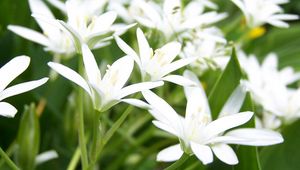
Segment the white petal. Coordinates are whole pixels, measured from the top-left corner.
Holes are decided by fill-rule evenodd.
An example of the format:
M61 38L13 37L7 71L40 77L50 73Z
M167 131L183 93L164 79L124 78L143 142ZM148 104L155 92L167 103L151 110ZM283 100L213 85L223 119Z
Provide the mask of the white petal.
M219 115L219 117L223 117L223 116L235 114L239 112L240 108L241 108L244 101L246 95L246 91L244 90L242 86L238 86L230 96L224 105Z
M89 86L85 80L77 73L71 69L65 66L58 63L50 62L47 64L54 70L66 78L83 88L91 97L91 92Z
M79 33L69 25L63 21L58 20L60 21L59 22L64 29L70 36L78 52L81 53L81 44L85 42L84 41Z
M16 108L8 103L4 102L0 102L0 114L1 116L13 118L17 112Z
M131 85L128 86L123 88L123 90L122 88L119 94L119 97L120 99L131 94L135 93L140 91L147 90L161 86L164 84L163 81L158 81L154 82L144 82Z
M104 13L96 18L94 23L93 24L89 24L93 27L91 31L93 33L105 31L109 31L112 25L116 19L117 17L117 13L113 11L109 11L109 12Z
M50 46L50 43L47 37L40 33L30 29L24 27L12 25L10 25L8 26L8 30L9 30L22 37L29 40L42 45L48 47Z
M121 101L137 107L145 109L150 109L151 107L150 105L141 100L135 99L129 98L131 99L122 99Z
M156 118L160 121L166 124L171 126L174 130L179 131L183 130L182 129L180 117L172 107L166 102L155 94L149 90L145 90L147 91L142 91L142 93L147 102L161 114L162 115L157 116Z
M187 65L191 63L197 59L195 58L184 58L186 59L181 59L174 62L168 65L162 69L162 76L164 76L174 71Z
M127 56L126 56L124 57L123 57L114 62L107 70L102 80L102 81L105 85L106 83L110 85L111 85L117 89L121 89L125 84L129 78L133 69L134 63L133 59L131 57Z
M238 163L238 159L235 153L231 147L229 145L225 144L217 144L212 146L212 149L214 153L219 159L225 163L230 165L234 165Z
M55 150L52 150L48 151L41 153L38 155L37 156L35 160L35 164L38 165L53 159L58 158L58 154Z
M245 123L250 120L253 115L253 112L241 112L243 113L239 113L227 116L222 117L217 119L210 123L206 126L206 133L211 136L214 136L227 130L241 125Z
M82 47L82 52L84 65L86 72L87 76L89 80L92 84L99 84L101 80L101 74L96 61L93 54L92 53L86 44L83 44Z
M48 81L48 78L42 78L42 79L18 84L10 87L6 89L0 93L0 101L6 98L19 94L29 91L42 85Z
M140 68L141 66L141 62L139 57L133 49L128 45L120 38L117 36L115 36L115 39L117 44L122 51L129 56L133 57L133 58L138 65Z
M230 131L229 132L225 134L225 136L232 137L239 139L241 140L239 141L235 142L231 142L229 143L237 144L255 146L264 146L277 144L283 142L283 138L280 133L269 130L260 129L248 128L241 128L243 129L238 129Z
M212 162L213 162L213 156L212 151L209 147L205 145L201 145L193 142L191 142L191 148L193 152L199 160L201 160L204 165L208 164Z
M180 135L180 133L179 133L171 127L168 125L160 121L155 121L155 120L151 122L158 128L169 133L174 135L178 137L182 137ZM149 112L152 113L154 112ZM155 115L154 116L155 118Z
M159 49L158 49L162 54L159 53L158 55L164 55L162 56L157 56L159 57L163 57L163 61L166 63L171 63L180 52L181 50L181 44L178 42L171 42L169 43L168 43Z
M176 75L169 75L167 76L162 78L162 80L171 82L172 83L183 86L194 86L197 84L192 81L182 76Z
M144 64L149 60L151 56L150 57L151 53L151 50L147 40L144 34L140 28L138 28L136 32L137 36L138 43L140 56L141 62L143 64Z
M12 81L18 76L26 70L30 63L30 58L27 56L18 56L9 61L9 62L2 67L0 69L0 76L1 80L0 83L0 92L4 90L9 84Z
M183 152L181 149L179 144L175 145L174 145L166 148L159 152L157 156L157 161L168 162L176 161L177 160L182 156Z
M61 12L66 13L66 9L65 5L62 1L58 0L47 0L47 1L61 11Z

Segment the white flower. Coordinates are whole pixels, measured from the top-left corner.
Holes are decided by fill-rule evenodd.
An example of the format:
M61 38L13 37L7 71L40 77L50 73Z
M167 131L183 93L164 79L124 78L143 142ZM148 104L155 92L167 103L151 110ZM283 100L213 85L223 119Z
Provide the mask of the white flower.
M206 70L210 68L220 68L224 69L226 65L229 60L228 50L226 46L227 42L222 33L218 28L214 27L211 27L203 29L197 29L193 32L190 33L185 36L185 39L187 39L183 48L183 51L180 56L183 58L196 57L197 59L196 61L191 63L192 67L197 70L201 73Z
M135 20L144 26L149 28L156 29L162 32L168 39L173 36L181 33L188 29L194 29L194 28L212 24L226 17L226 14L219 14L214 11L212 12L208 12L204 13L204 8L203 3L199 2L192 2L188 3L184 9L181 5L181 0L165 0L163 5L157 4L152 1L138 0L134 0L131 5L129 9L131 14Z
M195 58L180 59L173 62L176 56L180 53L181 49L181 44L177 42L171 42L158 49L154 51L151 49L145 36L141 29L138 28L136 32L139 49L139 55L130 47L122 40L118 37L115 37L118 45L121 49L124 52L128 55L134 58L135 61L139 67L142 74L143 80L149 80L154 81L159 80L163 80L175 83L181 85L191 85L194 84L183 77L178 75L167 75L170 73L178 69L187 65L195 60Z
M296 90L288 87L288 85L300 79L300 73L295 73L291 67L286 67L278 71L278 63L276 54L271 53L266 57L261 65L259 63L255 56L251 55L251 56L247 58L242 54L239 55L242 67L245 71L249 79L244 81L245 84L250 90L253 93L254 99L257 103L263 107L263 112L262 119L260 123L262 127L276 129L283 123L288 123L292 122L300 117L300 107L299 100L300 90ZM267 119L275 120L271 122Z
M101 74L94 57L87 45L82 45L82 49L84 65L85 71L87 76L87 80L74 71L67 67L57 63L51 62L47 64L54 70L66 78L72 81L81 87L89 94L92 99L95 109L96 109L102 112L108 109L121 101L136 105L140 105L141 101L134 99L122 99L129 95L140 91L157 87L163 85L163 81L138 83L125 87L124 86L130 75L134 66L134 62L132 58L127 56L121 58L116 61L110 66L109 65L105 75L101 78Z
M245 123L250 120L253 115L253 112L247 112L237 113L242 105L245 96L241 90L236 90L227 102L222 110L221 117L215 120L211 121L211 114L206 95L197 78L192 72L186 71L184 75L192 80L198 81L198 87L186 87L185 92L187 100L186 113L185 118L175 112L172 107L167 104L164 100L160 98L150 91L144 91L143 94L145 98L152 108L148 111L156 118L153 122L155 126L176 136L180 139L180 144L171 146L161 151L157 156L157 161L174 161L180 158L184 151L186 154L195 154L197 158L205 164L211 163L213 160L213 153L222 161L228 164L233 165L238 163L237 157L233 149L227 144L235 144L255 146L263 146L275 144L283 142L282 136L276 132L251 128L242 128L231 130L229 130Z
M248 25L251 27L257 27L262 25L266 23L273 25L273 26L287 28L289 25L283 20L296 20L299 18L297 15L287 14L283 14L283 9L278 5L281 4L287 3L290 1L286 0L233 0L231 1L235 3L235 5L239 7L244 14Z
M45 51L50 51L57 54L63 54L64 57L70 57L75 51L74 44L73 46L72 41L68 35L57 27L42 20L36 19L37 22L40 28L42 29L43 33L38 32L21 26L11 25L8 26L8 29L22 37L34 42L40 44L45 47ZM43 1L39 0L29 0L29 6L32 13L33 14L38 14L54 20L54 16L50 10Z
M9 97L29 91L42 85L47 82L48 78L43 78L39 80L32 81L19 84L12 86L7 88L8 85L18 76L26 70L29 65L30 61L30 58L26 56L20 56L16 57L0 68L0 114L1 116L10 117L14 117L17 112L16 108L8 103L7 102L3 102L1 101Z

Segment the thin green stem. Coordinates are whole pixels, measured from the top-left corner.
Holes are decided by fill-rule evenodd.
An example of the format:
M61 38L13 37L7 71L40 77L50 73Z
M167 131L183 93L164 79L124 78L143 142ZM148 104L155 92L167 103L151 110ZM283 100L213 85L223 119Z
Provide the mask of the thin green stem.
M120 117L113 125L108 131L103 138L102 142L98 150L97 154L97 158L98 158L102 150L107 143L110 139L115 133L121 125L126 119L130 113L133 109L133 107L132 106L128 106L126 110L124 112Z
M20 170L14 163L7 155L2 149L0 146L0 154L2 157L11 168L11 169L16 170Z
M90 156L91 163L89 168L90 168L94 167L97 161L97 151L99 147L98 147L101 143L100 138L101 140L101 133L99 128L100 128L100 114L99 112L95 110L94 113L93 125L92 138L93 138L92 143L91 149Z
M173 170L182 169L180 167L184 162L188 160L189 157L190 156L184 153L179 160L178 160L174 163L168 167L163 170Z
M88 167L88 159L86 146L85 139L85 134L84 121L83 104L83 92L81 88L78 88L78 93L77 98L78 104L77 108L78 107L79 126L79 132L78 130L79 136L79 142L81 153L81 160L83 169L86 170ZM83 64L81 59L79 59L79 72L82 76L83 74Z
M80 152L81 154L80 147L77 147L68 166L67 169L68 170L75 170L77 166L78 162L80 158Z

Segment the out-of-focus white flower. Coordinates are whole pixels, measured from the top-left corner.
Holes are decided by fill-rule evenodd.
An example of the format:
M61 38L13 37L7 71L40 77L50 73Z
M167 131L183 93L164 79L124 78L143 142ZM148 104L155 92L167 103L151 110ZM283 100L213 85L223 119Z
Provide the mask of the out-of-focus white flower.
M110 10L115 11L118 15L120 17L127 23L134 23L135 20L134 19L131 15L128 9L126 8L132 3L131 0L109 0L108 3L108 8L107 6L108 10Z
M129 95L143 90L150 89L163 85L162 81L153 82L149 82L139 83L124 87L125 84L129 78L134 66L134 62L132 58L127 56L121 58L116 61L110 66L109 65L105 75L102 78L100 71L93 55L87 45L82 45L82 49L84 65L85 71L87 76L87 80L71 69L58 63L49 62L48 64L52 69L56 71L63 76L68 79L75 83L84 89L90 96L93 102L95 109L102 112L110 108L120 102L125 102L136 105L140 105L141 101L134 99L122 99Z
M296 20L300 18L296 15L288 14L283 14L283 9L278 5L290 2L287 0L233 0L231 1L235 3L235 5L239 7L245 16L247 23L250 27L257 27L267 23L277 27L287 28L289 25L283 20Z
M295 73L291 67L286 67L278 71L278 66L277 56L273 53L268 55L261 65L259 63L254 55L247 58L243 55L239 55L242 67L248 75L248 79L244 83L250 90L253 94L255 101L263 107L263 113L261 122L259 123L263 127L274 129L276 129L283 123L288 123L294 121L300 117L300 107L299 100L300 90L296 90L288 87L288 85L294 82L300 78L300 73Z
M180 0L165 0L163 5L157 4L152 1L138 0L134 0L131 5L129 9L131 14L135 20L144 26L149 28L156 29L162 32L168 39L173 36L176 36L187 29L194 29L194 28L212 24L226 17L226 13L219 14L214 11L212 12L204 12L204 8L203 3L197 1L193 1L189 3L183 8Z
M214 27L202 29L196 29L195 31L188 34L184 37L186 40L185 45L182 52L180 56L183 58L196 57L197 59L196 61L191 63L191 65L193 68L201 73L209 68L220 68L224 69L226 65L229 60L229 51L226 45L227 42L222 33L218 28Z
M72 41L68 35L57 27L53 26L53 25L41 20L37 19L36 20L40 28L42 29L43 33L38 32L21 26L11 25L8 26L8 29L22 37L34 42L35 42L44 46L46 51L50 51L57 54L63 54L64 57L70 57L75 51L74 44L73 46ZM32 14L38 14L54 20L54 16L50 10L43 1L39 0L29 0L29 4Z
M167 75L170 73L178 69L187 65L195 60L195 58L191 58L181 59L173 62L176 56L180 53L181 49L181 44L177 42L171 42L158 49L154 51L150 47L146 38L142 30L138 28L136 32L137 33L137 37L139 49L139 55L130 47L122 40L118 37L116 37L116 42L123 52L124 52L129 56L133 57L135 61L139 67L142 74L142 77L144 81L152 80L151 81L163 80L172 82L176 84L183 85L190 85L194 84L183 77L178 75Z
M14 79L26 70L30 63L30 58L26 56L20 56L16 57L0 68L0 114L1 116L10 117L14 117L17 112L16 108L8 103L7 102L3 102L1 101L9 97L29 91L42 85L47 82L48 78L43 78L39 80L31 81L19 84L6 88Z
M185 118L178 114L162 99L150 91L142 91L143 95L148 103L152 106L149 111L155 118L153 124L159 128L178 137L181 143L179 144L171 146L159 152L157 156L157 161L174 161L179 159L184 152L188 154L195 154L197 158L205 164L213 162L213 153L222 161L228 164L233 165L238 163L237 157L233 149L227 144L235 144L255 146L263 146L275 144L283 142L283 138L279 133L267 130L262 130L251 128L242 128L231 130L229 130L245 123L250 120L253 115L253 112L247 112L237 113L242 105L240 101L244 99L244 95L234 94L230 101L226 103L225 109L223 115L212 122L210 110L205 92L202 88L200 83L195 75L191 72L186 71L184 76L198 82L198 87L186 87L185 92L187 100L186 113ZM232 102L234 101L238 101L238 103ZM239 93L243 91L236 91Z

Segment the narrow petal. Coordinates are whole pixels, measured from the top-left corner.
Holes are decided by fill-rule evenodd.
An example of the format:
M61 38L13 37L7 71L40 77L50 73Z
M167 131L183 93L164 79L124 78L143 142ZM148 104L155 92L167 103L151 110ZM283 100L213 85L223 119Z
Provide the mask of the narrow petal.
M193 142L191 142L191 148L193 152L199 160L201 160L204 165L208 164L212 162L213 162L213 155L212 151L209 147L205 145L201 145Z
M99 84L101 80L101 74L96 61L93 54L92 53L86 44L83 44L82 47L82 52L84 65L86 72L87 76L89 80L92 84Z
M92 96L91 93L89 86L85 80L77 73L71 69L65 66L58 63L50 62L47 64L54 70L66 78L83 88L90 96Z
M35 160L36 165L38 165L44 163L53 159L58 158L58 153L54 150L49 150L51 151L46 151L42 153L41 153L38 155L37 156Z
M186 59L181 59L174 62L168 65L162 69L162 76L164 76L174 71L187 65L191 63L197 59L195 58L184 58Z
M0 69L0 76L1 80L0 83L0 92L4 90L9 84L12 81L18 76L26 70L30 63L30 58L27 56L18 56L9 61L9 62L2 67Z
M151 107L150 105L141 100L131 98L129 99L122 99L121 101L137 107L145 109L150 109Z
M0 102L0 115L6 117L13 118L17 112L17 109L13 106L8 103L4 102Z
M180 137L180 134L178 132L168 125L160 121L155 121L155 120L151 122L158 128L169 133L174 135L175 136Z
M30 29L24 27L12 25L9 25L8 27L8 31L9 30L22 37L29 40L42 45L46 47L47 47L51 46L49 41L47 37L40 33Z
M133 69L134 63L133 59L131 57L127 56L123 57L114 62L107 70L102 80L103 83L111 86L117 89L121 89L125 84L129 78Z
M133 57L133 58L140 68L141 68L141 62L139 57L135 51L120 38L117 36L115 36L115 39L117 44L122 51L129 56Z
M90 24L89 27L91 26L94 28L90 28L92 33L101 32L110 30L112 25L116 19L117 17L117 13L113 11L109 11L109 12L104 13L96 18L93 24Z
M136 32L137 36L138 43L140 56L141 59L141 63L144 64L150 59L151 55L151 50L147 40L144 34L140 28L138 28Z
M66 7L64 3L62 1L58 0L47 0L49 3L58 9L62 12L66 14Z
M169 43L168 43L159 49L158 48L155 52L154 58L157 54L159 56L156 56L162 58L162 60L166 63L171 63L180 52L181 50L181 44L178 42L171 42ZM164 56L161 56L162 55Z
M206 126L206 133L212 136L218 135L220 133L224 132L229 129L239 126L245 123L250 120L253 115L253 112L241 112L243 113L239 113L227 116L222 117L217 119L210 123Z
M157 81L155 82L144 82L131 85L128 86L123 88L124 89L121 89L119 96L120 99L127 96L131 94L133 94L137 92L151 89L161 86L164 84L163 81Z
M81 44L84 43L84 42L80 34L74 29L69 25L63 21L58 20L60 21L59 22L64 29L70 36L75 46L76 50L80 53L81 53Z
M223 117L223 116L235 114L239 112L240 108L241 108L244 101L246 95L246 91L244 90L242 86L238 86L231 95L226 102L223 107L219 115L219 117Z
M174 145L166 148L159 152L156 159L158 160L156 161L169 162L175 161L177 160L182 156L183 152L181 149L179 144L175 145Z
M42 79L18 84L10 87L6 89L0 93L0 101L9 97L26 92L38 87L42 85L48 81L48 78L42 78Z
M225 136L232 137L239 139L241 140L236 142L231 142L229 143L237 144L255 146L264 146L277 144L283 142L283 138L281 134L280 133L269 130L261 129L246 128L242 128L240 129L232 130L225 134Z
M235 153L231 147L229 145L225 144L217 144L212 146L212 149L215 155L222 161L227 164L232 165L238 164L238 159Z
M176 75L169 75L167 76L162 78L162 80L171 82L172 83L183 86L194 86L197 84L192 81L182 76Z

